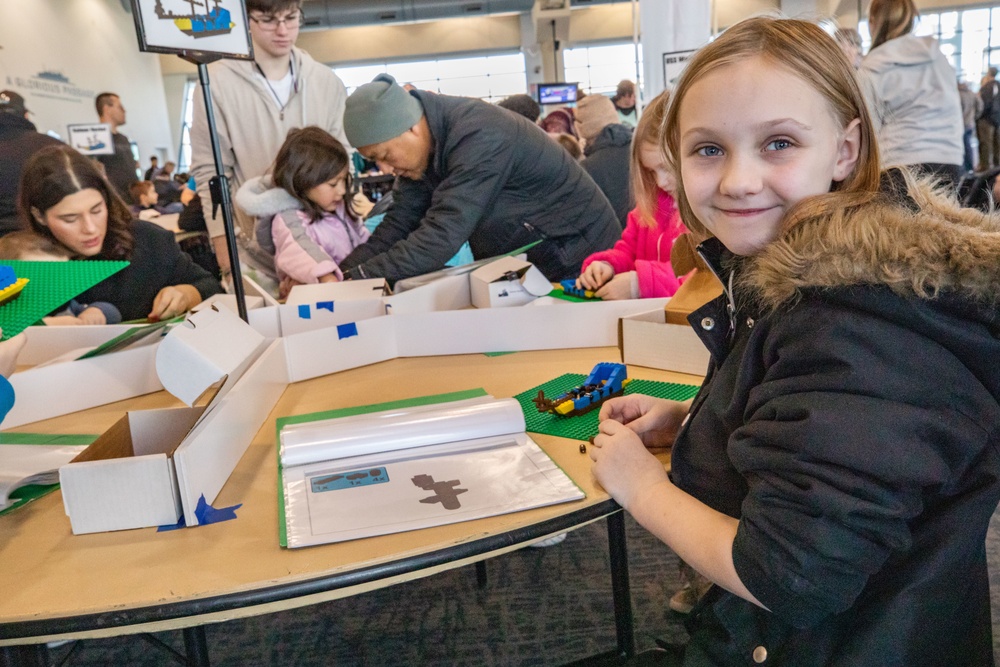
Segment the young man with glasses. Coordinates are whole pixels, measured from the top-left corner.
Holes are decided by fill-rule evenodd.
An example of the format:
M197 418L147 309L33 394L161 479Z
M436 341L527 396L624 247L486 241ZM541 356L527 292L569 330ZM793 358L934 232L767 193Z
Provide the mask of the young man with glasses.
M313 60L308 54L294 46L302 20L301 0L247 0L246 5L255 60L221 60L209 66L213 101L224 168L233 193L247 180L264 174L272 163L289 130L312 125L320 126L348 147L342 124L347 92L344 84L330 68ZM196 182L209 232L224 278L229 273L230 263L225 240L221 209L213 216L208 182L216 173L202 95L196 93L191 131L192 159L191 172ZM273 258L259 248L254 238L254 220L236 208L234 214L241 260L266 287L277 293Z

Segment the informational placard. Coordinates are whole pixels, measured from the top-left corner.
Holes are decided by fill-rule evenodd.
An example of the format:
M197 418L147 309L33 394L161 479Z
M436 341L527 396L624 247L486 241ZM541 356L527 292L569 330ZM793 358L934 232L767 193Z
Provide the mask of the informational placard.
M692 50L678 51L663 53L663 71L665 88L669 89L673 89L676 85L689 60L697 50L692 48Z
M216 56L221 58L252 59L252 49L244 0L131 0L141 51L192 56L204 59Z
M113 138L111 126L107 123L93 123L89 124L72 124L67 126L68 132L68 144L83 155L107 155L114 154Z

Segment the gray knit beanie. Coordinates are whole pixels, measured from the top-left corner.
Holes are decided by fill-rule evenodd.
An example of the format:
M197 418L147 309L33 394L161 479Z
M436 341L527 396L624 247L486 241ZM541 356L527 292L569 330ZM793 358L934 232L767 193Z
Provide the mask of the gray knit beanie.
M351 145L356 148L381 143L401 135L415 125L423 115L423 108L419 101L400 86L393 77L387 74L379 74L372 81L357 88L347 99L344 117L344 130Z

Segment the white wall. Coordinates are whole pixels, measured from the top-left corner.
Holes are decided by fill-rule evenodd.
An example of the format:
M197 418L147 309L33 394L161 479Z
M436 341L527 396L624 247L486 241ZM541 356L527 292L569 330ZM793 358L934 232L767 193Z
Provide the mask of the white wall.
M119 0L31 0L25 3L8 0L0 2L0 88L14 90L24 96L33 121L41 132L51 130L66 138L66 124L97 122L93 97L107 90L119 94L127 115L127 124L120 130L139 145L143 169L147 166L149 155L157 148L159 154L172 157L177 153L170 131L165 93L158 56L139 52L132 15L124 11ZM56 71L69 81L61 82L37 77L44 71Z

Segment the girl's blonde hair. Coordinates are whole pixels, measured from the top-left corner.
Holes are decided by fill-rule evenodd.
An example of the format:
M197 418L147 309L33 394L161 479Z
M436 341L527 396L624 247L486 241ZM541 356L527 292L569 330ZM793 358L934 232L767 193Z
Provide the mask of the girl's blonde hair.
M645 226L655 228L658 205L658 189L655 174L641 164L641 152L644 145L649 144L661 147L661 132L670 98L670 92L665 90L651 100L644 109L635 129L631 146L630 181L639 214L639 221Z
M869 7L869 21L872 37L872 50L888 41L910 33L918 17L919 13L913 0L872 0Z
M831 193L807 198L797 204L786 215L782 229L788 229L808 219L840 215L872 200L879 193L880 163L875 130L852 66L833 38L815 24L800 20L756 16L734 25L692 57L679 80L662 126L667 155L674 168L678 183L677 200L681 218L690 230L705 236L712 236L694 214L685 193L679 157L680 134L678 120L681 107L690 88L712 71L752 57L762 58L775 68L782 68L800 77L825 98L836 120L843 129L855 119L860 121L860 154L854 169L843 181L831 183ZM739 100L733 100L733 114L739 113Z

